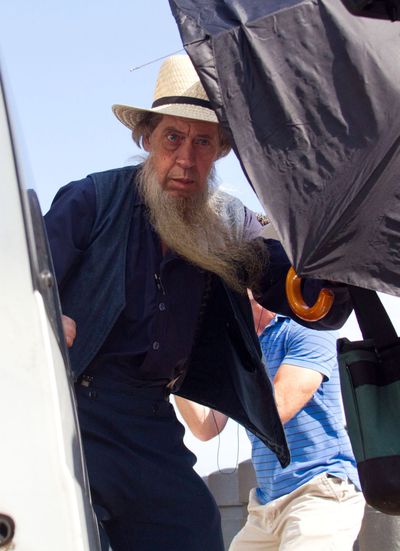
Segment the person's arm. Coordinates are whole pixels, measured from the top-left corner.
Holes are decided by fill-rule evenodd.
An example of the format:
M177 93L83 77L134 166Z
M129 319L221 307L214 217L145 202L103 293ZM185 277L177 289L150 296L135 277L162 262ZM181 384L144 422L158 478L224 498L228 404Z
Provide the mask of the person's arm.
M334 303L329 313L323 318L315 322L307 322L297 317L289 306L286 296L286 277L291 265L288 256L279 240L275 230L270 224L263 227L258 220L254 212L245 207L245 217L243 234L245 239L262 239L268 251L269 262L263 278L257 288L252 289L257 301L268 310L290 317L301 325L319 330L329 330L341 328L351 314L353 308L351 298L347 286L343 284L330 281L310 278L302 278L302 292L305 302L310 306L314 304L321 289L326 287L334 293Z
M257 301L267 309L289 317L301 325L319 330L329 330L341 328L351 314L353 307L348 288L344 284L310 278L304 278L302 282L302 291L305 302L310 305L314 304L322 288L329 288L334 294L334 303L329 313L319 321L313 322L308 322L298 318L290 308L287 301L285 286L287 273L290 267L290 262L280 242L274 239L264 239L265 245L268 249L269 261L268 267L258 289L251 289Z
M310 369L287 364L281 364L276 374L273 382L275 394L275 399L278 411L282 424L286 423L300 411L307 403L320 386L323 378L322 374L314 369Z
M337 333L330 331L316 331L291 322L285 326L285 354L278 369L274 374L273 380L275 399L280 417L283 425L291 419L304 407L318 390L323 380L329 379L333 369L337 366L336 355L336 343ZM268 331L261 336L261 345L266 357L268 367L268 357L274 354L274 348L269 348Z
M78 263L83 251L87 248L96 213L96 199L95 190L90 178L68 184L59 190L54 199L51 206L44 219L59 291L61 291L64 283Z
M297 414L306 404L317 390L321 383L323 378L322 374L315 370L286 364L282 364L278 370L274 379L275 400L280 418L283 424L284 424ZM184 420L195 437L202 441L208 441L220 433L224 428L228 420L227 416L219 412L181 397L175 396L175 402Z
M96 210L96 200L94 188L88 178L87 178L78 182L71 183L59 190L55 197L49 210L44 219L59 291L62 289L63 284L67 279L73 268L78 262L83 249L87 246L88 240L94 221ZM67 348L71 348L76 337L76 324L74 320L63 314L61 319Z
M175 402L181 414L194 436L203 441L208 441L220 433L224 428L227 422L228 418L226 415L199 404L178 396L175 396Z

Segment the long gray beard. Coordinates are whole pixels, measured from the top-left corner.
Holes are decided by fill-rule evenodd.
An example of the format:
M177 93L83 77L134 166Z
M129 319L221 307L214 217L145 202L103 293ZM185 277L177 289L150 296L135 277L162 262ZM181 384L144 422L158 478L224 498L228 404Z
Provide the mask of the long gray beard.
M203 192L190 197L171 197L159 184L150 157L145 162L137 178L138 188L148 209L151 224L166 245L194 265L218 275L234 290L245 294L248 287L256 288L267 262L267 255L261 240L244 241L238 238L234 227L229 227L226 219L221 216L223 197L216 189L215 174L214 169L210 174L207 189Z

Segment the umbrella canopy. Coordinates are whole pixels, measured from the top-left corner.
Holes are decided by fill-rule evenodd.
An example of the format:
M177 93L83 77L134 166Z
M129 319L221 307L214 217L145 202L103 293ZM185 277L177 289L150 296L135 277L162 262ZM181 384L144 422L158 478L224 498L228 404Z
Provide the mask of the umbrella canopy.
M361 16L385 19L389 19L393 21L400 19L400 9L399 0L342 0L343 3L353 14Z
M170 0L170 5L178 25L184 45L196 68L222 125L230 132L235 151L248 179L266 210L291 261L299 275L331 280L400 295L400 211L398 203L400 192L400 25L389 21L355 17L338 0L202 0Z

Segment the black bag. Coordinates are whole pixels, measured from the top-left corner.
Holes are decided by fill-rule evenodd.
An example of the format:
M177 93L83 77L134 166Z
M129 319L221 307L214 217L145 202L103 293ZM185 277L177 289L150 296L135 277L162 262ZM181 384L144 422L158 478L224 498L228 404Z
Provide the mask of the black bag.
M400 515L400 340L376 292L351 286L350 291L360 329L365 340L351 343L347 338L338 339L338 355L343 401L349 435L356 460L362 489L367 503L374 508L386 514Z

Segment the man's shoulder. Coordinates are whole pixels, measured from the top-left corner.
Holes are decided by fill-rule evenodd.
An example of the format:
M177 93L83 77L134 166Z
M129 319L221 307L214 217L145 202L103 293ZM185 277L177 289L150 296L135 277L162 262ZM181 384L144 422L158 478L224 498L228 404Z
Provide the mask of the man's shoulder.
M227 192L222 189L218 189L218 191L217 192L221 199L225 204L234 204L244 206L242 202L238 197L234 196Z
M336 340L337 336L335 331L316 330L305 327L297 323L288 317L281 316L277 316L275 324L272 324L270 333L266 333L265 338L265 347L269 351L270 359L276 350L283 354L279 360L279 364L283 363L299 367L303 367L317 371L328 379L336 365Z
M217 192L218 203L218 207L221 214L222 215L230 218L239 216L244 218L244 205L241 200L223 190L219 189Z
M96 208L98 214L112 207L117 209L121 208L125 208L124 205L131 204L132 200L135 204L139 199L136 186L132 185L135 180L135 176L140 165L134 166L126 166L89 174L83 181L84 185L92 188L95 196Z
M219 213L229 227L236 232L236 237L239 239L252 239L259 236L261 226L257 219L255 214L246 207L239 198L232 195L222 190L218 190L217 194Z
M123 179L131 179L138 169L140 165L130 165L128 166L120 167L92 173L91 173L86 177L98 182L108 182L117 181Z
M298 323L292 319L288 317L282 317L285 321L285 329L295 334L312 337L316 339L325 339L335 341L339 336L339 332L335 330L322 330L314 329L310 327L304 326Z
M98 206L102 204L107 206L110 201L114 204L127 200L128 196L133 195L136 201L137 194L136 191L136 186L132 185L135 180L135 176L140 165L128 166L108 170L91 174L86 178L94 184Z
M303 351L307 352L316 351L326 351L327 354L331 354L332 351L336 351L336 342L339 336L337 331L318 330L303 326L294 321L290 317L278 315L275 319L275 323L271 323L266 333L266 338L269 338L271 342L279 342L284 344L288 351Z

